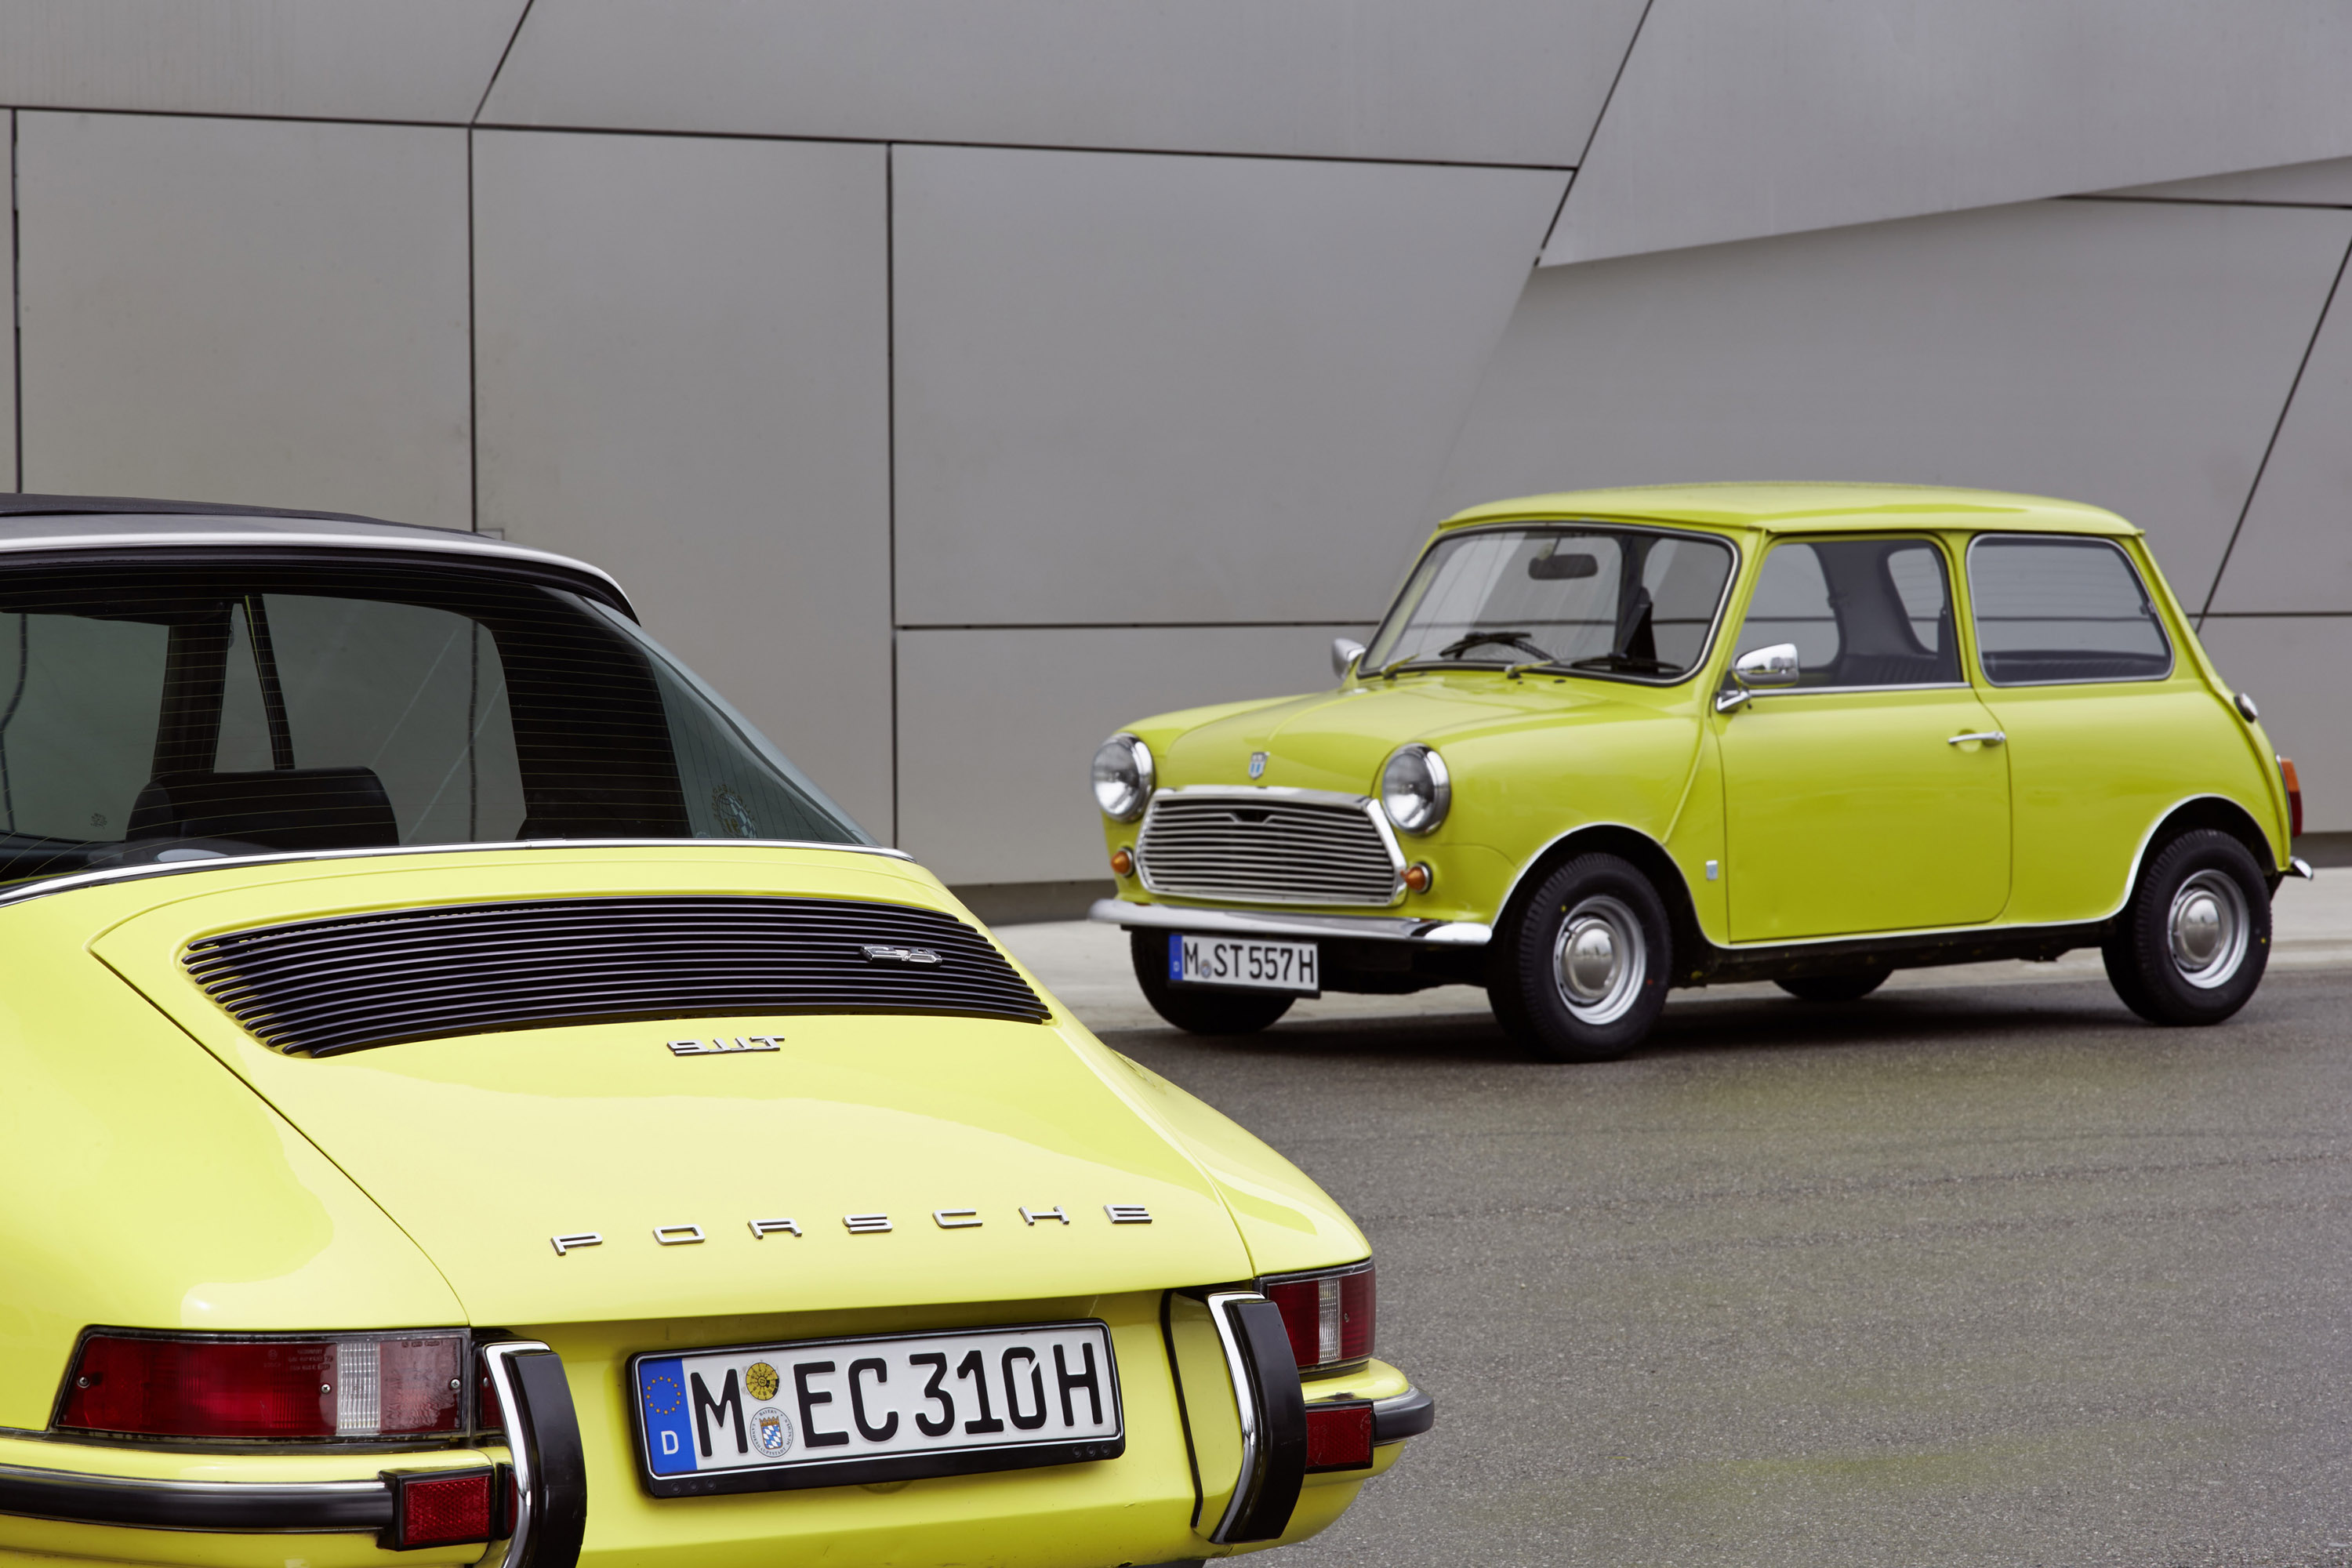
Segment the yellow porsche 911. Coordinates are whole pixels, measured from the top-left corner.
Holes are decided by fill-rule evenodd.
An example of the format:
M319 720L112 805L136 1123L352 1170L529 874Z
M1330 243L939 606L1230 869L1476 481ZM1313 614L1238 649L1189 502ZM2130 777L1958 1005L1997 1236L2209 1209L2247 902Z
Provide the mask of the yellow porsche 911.
M1365 1237L1311 1182L1231 1121L1093 1039L919 866L870 840L730 707L643 635L620 588L595 568L487 538L347 518L110 500L8 496L0 501L0 1562L261 1564L1152 1563L1221 1556L1319 1531L1432 1420L1432 1402L1373 1354L1374 1281Z

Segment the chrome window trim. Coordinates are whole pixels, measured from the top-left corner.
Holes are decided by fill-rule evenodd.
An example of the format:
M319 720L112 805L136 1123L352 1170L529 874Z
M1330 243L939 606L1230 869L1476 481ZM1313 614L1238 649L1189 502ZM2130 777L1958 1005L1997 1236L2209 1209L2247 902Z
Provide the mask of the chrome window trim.
M1107 897L1089 906L1088 920L1134 929L1177 930L1252 936L1402 942L1446 946L1485 946L1492 938L1492 927L1479 922L1420 920L1402 917L1299 914L1202 908L1171 904L1145 904Z
M1701 675L1713 659L1733 592L1739 584L1748 554L1738 541L1725 535L1654 524L1597 519L1524 519L1493 521L1439 531L1415 558L1391 602L1365 647L1368 653L1380 640L1421 566L1438 547L1449 540L1488 532L1536 529L1604 529L1713 542L1727 550L1732 561L1710 618L1708 632L1690 667L1678 677L1644 677L1621 673L1578 670L1551 666L1517 666L1526 673L1559 679L1591 679L1664 689L1683 685ZM1513 660L1418 660L1398 666L1391 675L1414 670L1493 669L1505 672L1516 667ZM1367 679L1360 655L1354 679L1360 683Z
M2057 532L2042 533L1984 532L1970 538L1963 563L1969 579L1970 641L1978 672L1988 686L2006 690L2098 684L2155 684L2168 680L2179 670L2178 644L2165 625L2161 604L2128 552L2115 538L2104 535ZM2093 543L2105 546L2121 558L2152 613L2151 620L2167 649L2166 669L2159 675L2020 681L1996 680L1985 667L1978 597L1973 574L1973 556L1978 546L1985 542L2045 543L2054 541Z
M1391 896L1378 908L1395 908L1407 894L1402 877L1408 862L1396 832L1376 797L1291 786L1197 784L1155 791L1135 827L1137 874L1146 890L1163 897L1198 897L1188 893L1170 893L1154 884L1144 847L1162 798L1170 796L1252 804L1274 796L1318 807L1357 811L1368 816L1390 860L1391 874ZM1236 896L1221 901L1270 907L1328 908L1328 900L1307 899L1243 898Z
M1963 679L1948 682L1895 683L1882 685L1860 685L1811 688L1743 689L1749 704L1790 697L1925 690L1973 690L1972 682Z
M914 862L913 855L893 847L819 841L664 837L660 838L538 839L281 852L263 855L234 856L163 865L121 867L34 880L16 888L0 888L0 907L83 887L152 877L196 874L235 867L406 856L539 849L640 847L729 847L811 849L872 855Z
M559 565L610 584L615 594L626 597L616 579L604 569L575 559L482 535L446 531L411 531L409 526L379 522L354 526L354 532L212 529L115 532L93 531L45 534L32 538L0 538L0 556L59 552L235 547L394 550L444 555L463 555ZM447 538L432 537L435 532L446 532Z

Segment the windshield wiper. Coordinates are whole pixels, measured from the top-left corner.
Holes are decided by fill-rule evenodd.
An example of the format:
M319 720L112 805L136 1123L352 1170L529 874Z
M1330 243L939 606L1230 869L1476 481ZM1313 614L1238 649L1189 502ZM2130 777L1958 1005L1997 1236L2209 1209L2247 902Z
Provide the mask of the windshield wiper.
M1612 653L1578 659L1558 668L1572 669L1591 668L1635 672L1669 674L1677 673L1682 667L1665 661L1622 652Z

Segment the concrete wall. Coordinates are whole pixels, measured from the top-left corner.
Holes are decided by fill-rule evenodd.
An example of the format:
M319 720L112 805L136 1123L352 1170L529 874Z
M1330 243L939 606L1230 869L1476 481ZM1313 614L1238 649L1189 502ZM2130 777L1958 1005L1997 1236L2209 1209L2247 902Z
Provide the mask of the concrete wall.
M11 131L16 245L4 250L16 374L0 378L0 481L330 508L488 530L603 561L633 586L654 633L713 677L861 818L961 883L1064 882L1100 872L1083 768L1099 734L1144 711L1318 684L1328 637L1370 623L1432 519L1463 502L1573 485L1739 477L1871 478L2008 486L2102 501L2142 521L2213 651L2303 763L2315 828L2352 830L2352 734L2329 675L2352 632L2352 308L2337 288L2352 245L2352 12L2320 0L2236 6L1925 0L1893 10L1849 0L1487 0L1440 9L1393 0L0 0L0 101Z

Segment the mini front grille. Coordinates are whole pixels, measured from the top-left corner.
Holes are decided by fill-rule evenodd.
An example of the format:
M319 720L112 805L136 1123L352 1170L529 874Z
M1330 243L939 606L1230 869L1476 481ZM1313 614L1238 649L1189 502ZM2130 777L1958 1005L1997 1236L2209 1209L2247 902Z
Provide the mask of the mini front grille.
M1315 800L1267 792L1224 794L1167 793L1155 798L1139 837L1137 854L1145 887L1158 895L1252 902L1323 905L1389 905L1401 893L1401 866L1367 804L1339 798Z
M985 937L965 922L936 910L874 902L771 897L568 899L412 909L250 929L193 942L184 959L189 973L212 998L262 1042L283 1051L320 1056L411 1040L563 1024L661 1018L832 1013L942 1015L1044 1022L1049 1010Z

